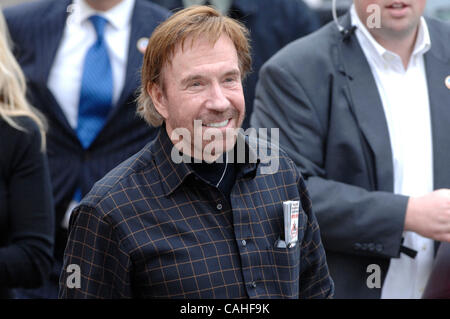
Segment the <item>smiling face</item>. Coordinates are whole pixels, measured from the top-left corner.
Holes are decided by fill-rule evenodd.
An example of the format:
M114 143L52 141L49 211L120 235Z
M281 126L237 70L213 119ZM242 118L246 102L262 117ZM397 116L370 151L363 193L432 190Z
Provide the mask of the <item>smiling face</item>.
M188 149L203 154L204 147L211 142L205 139L198 145L193 141L206 136L214 135L215 157L232 148L235 143L235 136L227 135L226 131L233 131L241 127L245 113L245 105L237 52L233 43L227 35L223 35L213 44L206 38L199 38L192 41L192 38L187 38L182 49L181 44L176 47L170 64L164 65L162 72L163 90L159 85L155 84L149 88L149 93L152 97L156 108L164 119L169 138L175 129L183 128L188 130L192 137ZM201 121L202 125L194 131L194 121Z
M378 5L381 13L381 28L368 28L369 32L376 38L380 37L393 39L398 38L403 38L415 34L426 4L426 0L354 0L355 9L362 22L365 23L373 12L367 12L367 7L370 5Z

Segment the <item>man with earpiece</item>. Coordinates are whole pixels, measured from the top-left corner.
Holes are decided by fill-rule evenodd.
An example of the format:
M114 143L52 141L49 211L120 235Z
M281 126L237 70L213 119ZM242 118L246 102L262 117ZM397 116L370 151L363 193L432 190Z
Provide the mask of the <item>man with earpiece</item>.
M430 273L439 241L450 242L450 135L448 131L450 120L450 26L442 22L422 17L427 0L358 0L353 3L349 13L310 35L292 43L280 51L263 66L256 91L255 108L251 121L251 127L280 127L280 143L294 161L306 180L321 230L329 267L336 289L335 298L421 298Z

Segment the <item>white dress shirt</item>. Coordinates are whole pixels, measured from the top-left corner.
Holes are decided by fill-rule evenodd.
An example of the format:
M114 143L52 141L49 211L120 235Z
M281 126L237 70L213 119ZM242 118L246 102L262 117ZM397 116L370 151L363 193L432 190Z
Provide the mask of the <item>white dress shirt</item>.
M129 42L131 31L131 18L136 0L124 0L106 12L98 12L93 9L83 0L74 0L72 5L68 9L69 14L61 41L54 62L50 71L47 85L61 108L70 126L76 131L78 120L78 111L84 60L88 50L97 41L97 35L94 26L88 19L93 15L100 15L108 20L104 35L108 47L108 51L112 69L113 81L113 107L117 104L124 86L127 66ZM65 213L61 226L67 229L71 212L78 203L73 199Z
M431 42L425 18L421 18L418 35L409 64L405 70L400 56L382 47L371 35L359 18L353 5L351 9L352 24L357 26L356 35L369 64L381 98L387 123L393 157L394 193L409 196L420 196L433 191L433 158L430 111L426 73L424 61L424 54L431 48ZM381 297L385 299L396 298L420 298L422 294L431 271L434 253L434 241L412 232L404 232L404 246L417 250L418 254L415 259L401 253L400 258L392 258L382 289Z
M108 48L113 77L113 105L116 105L124 87L131 27L131 17L136 0L124 0L107 12L98 12L93 9L83 0L75 0L68 10L72 13L69 14L60 45L50 72L48 82L48 87L61 107L71 127L77 129L79 99L84 60L88 50L97 40L97 35L93 25L88 19L93 15L100 15L108 20L105 30L105 38Z

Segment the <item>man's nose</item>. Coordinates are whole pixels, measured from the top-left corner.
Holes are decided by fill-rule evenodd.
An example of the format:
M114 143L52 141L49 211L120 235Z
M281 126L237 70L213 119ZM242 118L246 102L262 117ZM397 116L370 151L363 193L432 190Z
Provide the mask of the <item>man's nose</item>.
M219 84L221 83L213 83L209 91L209 94L206 106L209 110L212 110L218 112L223 112L227 110L230 106L230 103L224 92L225 89Z

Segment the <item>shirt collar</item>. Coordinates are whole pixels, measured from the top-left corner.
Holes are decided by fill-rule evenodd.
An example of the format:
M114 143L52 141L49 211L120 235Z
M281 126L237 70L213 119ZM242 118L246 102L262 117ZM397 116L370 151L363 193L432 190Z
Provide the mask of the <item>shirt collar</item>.
M151 145L150 148L156 167L160 175L161 181L166 195L170 195L172 193L186 181L188 176L195 173L191 166L184 162L176 163L172 160L171 153L174 146L167 133L164 124L159 130L158 136ZM245 145L245 151L247 155L248 163L237 165L237 179L251 174L255 175L260 160L258 157L256 148L252 145L244 135L239 134L237 138L240 139L244 139Z
M386 49L377 42L370 33L367 29L365 25L361 20L356 12L354 4L353 3L350 10L352 25L357 26L357 32L361 32L361 33L371 49L371 51L376 53L376 55L382 58L388 55L396 55L396 54ZM431 47L431 41L426 20L422 17L421 17L418 34L412 56L422 55L429 51Z
M159 173L162 186L166 194L168 195L175 191L183 182L187 177L195 171L187 164L182 162L178 164L174 162L171 157L171 152L174 146L172 142L168 136L164 124L159 130L157 137L151 145L151 151L156 168Z
M431 40L426 20L422 17L421 16L421 21L417 38L415 46L413 53L413 55L422 55L429 51L431 48Z
M104 12L95 10L88 5L85 0L73 0L73 9L72 11L74 20L73 21L80 24L94 15L99 15L107 19L110 24L117 30L122 30L130 24L132 14L135 4L135 0L125 0L121 2L109 10Z

